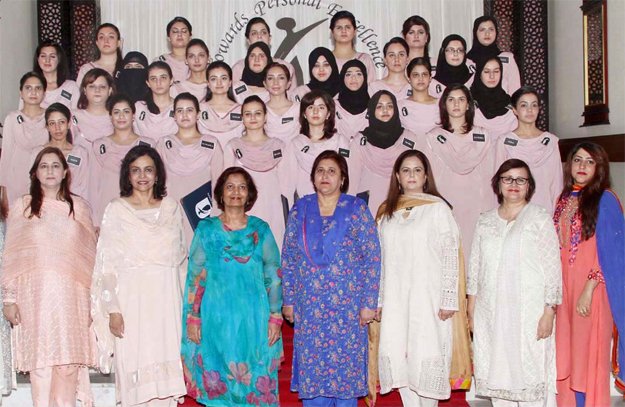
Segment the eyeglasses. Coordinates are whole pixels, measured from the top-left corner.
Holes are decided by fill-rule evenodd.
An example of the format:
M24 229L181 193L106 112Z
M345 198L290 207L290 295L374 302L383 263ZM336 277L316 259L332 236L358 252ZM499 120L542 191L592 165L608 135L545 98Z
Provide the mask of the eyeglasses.
M507 177L500 177L501 182L506 185L510 185L514 183L519 186L522 186L527 184L529 180L528 178L518 177L519 178Z
M449 48L445 48L445 52L451 54L464 54L465 52L465 50L461 48L455 48L447 47Z

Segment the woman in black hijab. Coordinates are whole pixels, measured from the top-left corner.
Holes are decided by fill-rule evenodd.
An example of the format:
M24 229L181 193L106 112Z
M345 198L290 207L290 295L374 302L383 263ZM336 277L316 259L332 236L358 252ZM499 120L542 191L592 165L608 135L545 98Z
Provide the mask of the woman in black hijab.
M446 87L452 84L457 84L469 86L472 79L472 74L467 65L466 48L466 41L460 35L454 34L450 34L443 41L438 56L436 72L430 87L430 95L440 98Z
M123 60L123 68L117 74L115 78L115 83L118 93L123 93L129 96L133 103L146 100L148 90L147 81L147 73L148 61L145 55L137 51L131 51L126 54Z
M354 59L346 62L341 69L337 104L336 105L336 125L338 133L347 137L351 140L355 136L368 125L366 113L370 97L368 93L368 81L366 66L360 60Z
M332 51L324 47L317 47L309 55L308 61L310 82L295 89L292 96L293 100L300 101L303 96L312 90L321 90L333 97L337 94L339 90L340 78L337 63Z
M261 41L259 41L249 46L245 60L245 66L242 75L242 80L246 85L265 89L264 88L264 69L273 62L268 44Z

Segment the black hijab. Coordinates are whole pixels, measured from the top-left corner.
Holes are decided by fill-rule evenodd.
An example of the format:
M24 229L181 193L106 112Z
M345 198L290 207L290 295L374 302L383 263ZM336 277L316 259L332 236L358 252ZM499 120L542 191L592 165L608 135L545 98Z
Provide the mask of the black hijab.
M245 60L245 64L242 75L242 81L246 84L250 86L264 87L264 69L262 72L258 73L252 71L249 66L249 57L252 51L257 48L260 48L262 52L266 55L267 59L267 67L273 62L270 50L268 45L261 41L258 41L249 46L246 55Z
M318 89L324 91L333 97L339 92L340 78L338 67L335 58L330 50L324 47L319 47L310 52L308 60L310 81L307 85L312 90ZM314 77L312 72L315 64L322 55L328 62L332 70L331 74L325 82L321 82Z
M477 64L484 62L491 57L498 56L501 52L497 45L498 27L496 19L490 16L478 17L474 22L473 29L473 41L471 50L467 53L467 57ZM480 24L487 21L489 21L493 23L495 27L496 33L495 41L491 44L487 46L482 45L477 38L477 32Z
M133 102L142 101L146 99L149 89L146 82L147 80L148 73L147 73L148 61L145 55L136 51L131 51L126 54L122 63L122 69L116 73L115 82L117 92L127 94ZM123 68L130 63L140 63L144 68Z
M378 148L386 149L394 145L403 133L403 128L400 121L398 105L395 96L390 92L386 90L380 90L371 97L368 104L368 118L369 124L361 133L366 137L367 142ZM375 117L375 113L376 107L382 95L388 95L392 100L394 107L394 112L392 118L387 122L383 122Z
M471 93L479 108L485 118L490 119L506 114L511 101L510 97L503 89L501 85L503 76L503 64L496 55L478 64L475 75L474 81L471 87ZM482 81L481 74L485 66L490 61L497 61L501 72L501 77L496 87L492 88L488 88Z
M365 65L360 60L354 59L346 62L343 66L340 73L340 81L338 95L338 101L343 108L353 115L356 115L361 113L367 109L370 98L368 93L367 78L367 73ZM348 68L356 67L362 71L364 82L359 89L355 91L348 89L344 82Z
M457 41L461 42L464 49L466 50L466 41L459 35L455 34L451 34L443 40L438 56L436 71L434 78L444 85L448 86L455 83L463 85L468 81L472 74L466 64L466 53L462 62L459 66L452 66L447 63L445 56L445 50L451 41Z

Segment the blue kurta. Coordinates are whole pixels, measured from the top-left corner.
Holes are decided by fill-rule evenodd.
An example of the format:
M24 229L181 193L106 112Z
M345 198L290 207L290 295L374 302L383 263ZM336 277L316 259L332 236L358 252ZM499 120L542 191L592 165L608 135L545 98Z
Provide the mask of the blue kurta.
M375 223L366 204L361 199L346 195L341 195L334 214L326 217L320 216L316 195L312 194L298 200L289 215L282 255L284 305L293 305L295 315L293 364L291 390L298 391L301 399L309 399L319 396L346 399L367 395L367 328L359 325L359 311L364 308L377 309L380 274L380 247Z
M280 313L282 304L281 282L278 275L279 263L279 251L268 225L261 219L249 215L247 225L244 229L232 231L227 229L219 218L209 218L200 222L196 230L191 247L185 294L183 321L182 358L188 393L200 403L212 406L257 406L278 405L277 372L282 354L282 340L277 341L272 347L268 343L268 324L270 313ZM187 324L199 324L201 328L201 344L197 345L189 340L187 334Z

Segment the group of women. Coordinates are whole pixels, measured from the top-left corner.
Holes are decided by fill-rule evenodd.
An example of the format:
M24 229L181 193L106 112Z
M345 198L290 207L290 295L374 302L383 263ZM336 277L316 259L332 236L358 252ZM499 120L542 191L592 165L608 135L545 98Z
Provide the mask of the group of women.
M42 43L36 50L34 68L20 80L20 109L6 117L0 163L3 208L8 224L0 281L3 311L14 335L13 367L30 373L34 406L91 404L87 366L115 374L120 405L173 406L185 394L208 406L279 404L277 374L282 358L281 326L285 318L295 329L291 391L297 391L305 406L354 406L362 395L374 406L378 394L397 389L405 406L434 406L454 389L468 389L473 375L477 395L490 398L494 405L556 405L565 406L609 406L610 343L613 323L622 334L625 320L623 213L610 187L608 155L597 145L583 142L570 152L563 173L557 137L536 127L541 97L532 87L521 85L514 57L497 47L497 23L491 16L475 20L471 50L458 34L445 37L436 61L428 55L429 23L417 15L406 19L400 36L384 45L385 74L379 80L370 56L355 50L356 20L349 11L338 11L330 21L334 50L318 47L309 56L309 83L297 86L291 65L270 55L270 26L261 18L250 19L246 29L247 57L233 65L211 60L208 48L182 16L166 25L171 51L150 64L142 54L132 51L122 58L120 31L109 22L97 28L95 59L80 69L77 83L68 79L66 55L56 43ZM620 359L625 357L622 340L615 341Z

